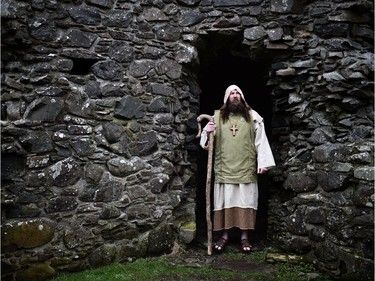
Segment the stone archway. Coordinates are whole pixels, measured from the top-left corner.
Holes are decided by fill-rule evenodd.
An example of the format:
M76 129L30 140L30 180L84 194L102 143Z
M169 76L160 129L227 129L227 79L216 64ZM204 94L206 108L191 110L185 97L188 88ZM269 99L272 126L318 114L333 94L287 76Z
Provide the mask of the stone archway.
M270 94L270 89L267 88L268 74L268 70L270 66L270 62L267 56L258 58L250 57L242 44L242 38L243 34L235 32L231 34L222 34L214 33L202 38L201 45L198 49L200 61L200 67L198 77L198 82L202 90L200 98L200 113L213 114L214 110L222 106L225 89L232 84L238 85L244 92L247 102L264 118L268 137L272 143L272 98ZM199 230L198 235L202 234L206 235L206 223L204 214L206 210L205 203L205 189L207 169L207 152L201 149L198 155L198 175L197 198L197 225ZM266 175L259 178L260 190L259 205L256 230L251 235L251 239L256 242L267 239L267 218L270 177Z

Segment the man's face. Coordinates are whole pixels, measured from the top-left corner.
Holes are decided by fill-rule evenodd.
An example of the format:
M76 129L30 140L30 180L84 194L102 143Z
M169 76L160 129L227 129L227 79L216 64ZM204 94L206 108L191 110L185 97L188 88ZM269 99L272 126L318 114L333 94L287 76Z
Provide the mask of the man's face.
M241 96L239 92L235 89L231 91L229 95L229 102L233 104L237 104L241 103Z

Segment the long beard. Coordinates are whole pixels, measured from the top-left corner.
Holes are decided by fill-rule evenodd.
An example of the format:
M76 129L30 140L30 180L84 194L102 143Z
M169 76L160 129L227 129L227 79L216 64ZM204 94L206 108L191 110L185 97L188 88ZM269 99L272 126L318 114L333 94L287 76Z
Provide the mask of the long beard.
M245 105L242 101L236 101L232 102L228 102L228 110L230 113L239 114L243 115L244 116L248 110Z
M229 116L230 113L237 114L238 114L244 117L246 121L246 122L250 122L250 114L249 112L250 108L246 106L244 102L242 100L237 102L231 102L228 100L227 104L224 105L221 109L221 116L223 120L224 123L228 120Z

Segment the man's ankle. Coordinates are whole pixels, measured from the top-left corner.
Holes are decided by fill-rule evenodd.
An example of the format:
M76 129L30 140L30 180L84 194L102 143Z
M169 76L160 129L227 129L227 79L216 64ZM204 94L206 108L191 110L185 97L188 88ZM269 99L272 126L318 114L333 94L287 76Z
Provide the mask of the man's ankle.
M241 238L241 240L248 240L248 231L242 231Z

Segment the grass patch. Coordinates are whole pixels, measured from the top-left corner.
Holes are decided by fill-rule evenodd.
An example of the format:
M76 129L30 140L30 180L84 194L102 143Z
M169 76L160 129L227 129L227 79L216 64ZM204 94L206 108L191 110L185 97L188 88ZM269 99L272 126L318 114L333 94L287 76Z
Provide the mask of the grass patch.
M263 272L240 272L235 270L211 268L208 264L202 264L198 267L189 267L181 265L175 265L171 264L172 259L164 257L158 258L145 258L139 259L132 263L121 264L117 263L108 266L76 273L66 274L60 274L52 280L55 281L154 281L159 281L163 280L170 281L225 281L305 281L306 277L305 273L315 272L311 266L303 264L277 263L271 265L275 268L271 274ZM250 255L235 253L224 253L221 258L232 261L248 261L254 264L260 264L264 263L264 252L254 252ZM313 280L320 281L328 281L332 279L321 276Z

